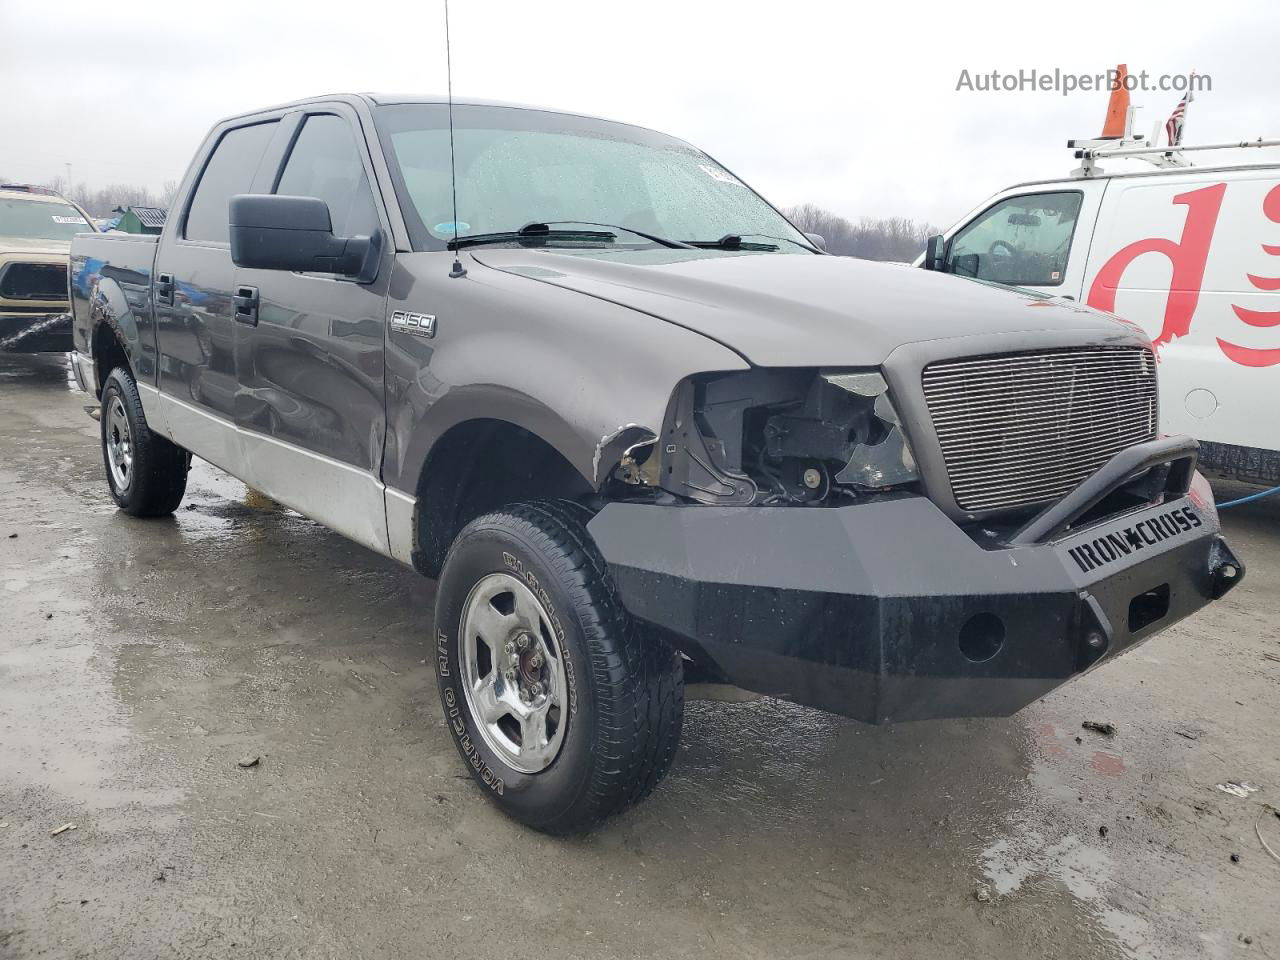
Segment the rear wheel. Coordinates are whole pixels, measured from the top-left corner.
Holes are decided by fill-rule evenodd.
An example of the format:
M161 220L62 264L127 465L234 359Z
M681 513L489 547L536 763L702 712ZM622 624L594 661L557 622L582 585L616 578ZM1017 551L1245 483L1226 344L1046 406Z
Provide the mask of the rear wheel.
M680 658L659 640L642 637L620 603L606 567L584 526L591 513L571 502L543 501L511 506L472 521L458 536L447 555L437 594L437 676L448 727L471 774L505 813L539 830L559 834L581 831L646 796L669 770L678 744L683 714L683 678Z
M111 495L120 508L131 515L140 517L169 515L178 507L184 494L190 459L186 451L149 429L135 382L127 369L117 367L108 376L102 392L100 419L103 459Z

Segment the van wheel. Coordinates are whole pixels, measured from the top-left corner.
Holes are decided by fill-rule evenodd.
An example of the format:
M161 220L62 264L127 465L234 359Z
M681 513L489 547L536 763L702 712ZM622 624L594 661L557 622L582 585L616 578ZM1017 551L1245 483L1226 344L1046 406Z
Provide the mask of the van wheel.
M119 507L131 516L145 517L169 515L178 507L184 495L190 458L186 451L148 429L135 380L126 369L118 367L109 374L102 392L100 422L103 459L111 495Z
M643 637L620 603L606 566L584 526L591 515L586 508L564 501L543 501L509 506L470 522L456 538L445 560L436 598L436 671L447 726L473 778L505 813L540 831L555 834L580 832L648 795L669 770L678 745L683 715L683 673L679 656L658 639Z

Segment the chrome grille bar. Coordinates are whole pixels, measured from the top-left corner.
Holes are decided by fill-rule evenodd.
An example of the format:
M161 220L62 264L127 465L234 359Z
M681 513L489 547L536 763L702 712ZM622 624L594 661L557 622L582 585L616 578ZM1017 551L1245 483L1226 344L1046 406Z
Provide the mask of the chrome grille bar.
M923 389L957 503L964 510L979 511L1029 506L1060 498L1122 449L1155 438L1158 415L1154 356L1142 347L1096 347L995 355L934 362L923 370Z

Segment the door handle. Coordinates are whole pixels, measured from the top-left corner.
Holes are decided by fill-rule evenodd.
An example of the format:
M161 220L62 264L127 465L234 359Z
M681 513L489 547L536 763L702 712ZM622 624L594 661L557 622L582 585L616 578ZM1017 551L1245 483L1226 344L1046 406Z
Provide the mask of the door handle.
M234 319L238 322L253 326L258 325L259 292L257 287L242 286L238 288L233 299L234 307Z
M159 273L157 279L155 286L155 295L158 302L165 305L173 306L175 298L175 282L172 274L166 273Z

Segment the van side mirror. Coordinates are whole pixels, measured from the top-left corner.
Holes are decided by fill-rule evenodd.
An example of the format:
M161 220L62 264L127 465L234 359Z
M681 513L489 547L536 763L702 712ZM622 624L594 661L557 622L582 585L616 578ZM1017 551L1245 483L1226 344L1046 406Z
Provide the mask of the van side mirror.
M921 266L926 270L945 271L946 266L945 262L946 244L945 238L941 235L933 235L927 239L925 255Z
M330 213L326 202L318 198L272 195L235 195L229 201L229 228L232 261L238 266L248 268L338 274L367 284L376 278L382 247L382 232L376 229L373 236L337 237L333 234Z
M810 232L805 232L804 236L818 249L823 252L827 252L825 237L821 234Z

